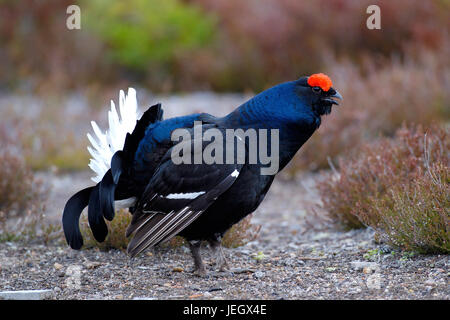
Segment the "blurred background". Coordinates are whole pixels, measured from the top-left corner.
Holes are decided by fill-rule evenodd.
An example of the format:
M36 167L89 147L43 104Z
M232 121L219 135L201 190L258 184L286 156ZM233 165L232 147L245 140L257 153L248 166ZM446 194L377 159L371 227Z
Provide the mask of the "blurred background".
M1 76L0 85L3 91L17 90L36 93L60 92L66 90L119 86L139 84L152 91L163 92L203 90L226 92L262 90L274 84L319 71L333 72L337 65L347 64L358 69L354 72L367 76L375 69L381 69L393 63L423 64L426 53L448 57L449 0L411 1L406 0L384 1L326 0L310 1L282 0L250 0L245 2L234 0L131 0L126 2L115 0L72 1L64 0L1 0L0 5ZM366 8L374 2L381 8L382 30L369 30L366 26ZM73 3L81 8L81 30L67 30L66 25L66 9Z
M328 73L345 99L343 107L333 114L321 130L325 137L317 137L322 145L313 147L314 156L305 155L299 165L313 170L327 165L327 155L332 157L365 138L380 134L391 135L403 121L426 122L448 118L449 112L450 2L446 0L414 1L409 0L375 1L381 9L381 30L368 30L366 8L374 1L334 0L300 1L294 0L164 0L89 0L85 1L59 0L1 0L0 5L0 105L3 121L9 112L9 126L19 126L29 118L25 128L35 128L30 135L19 129L20 140L27 148L35 146L32 165L39 169L52 164L68 167L84 167L87 154L83 151L82 156L64 155L64 146L74 147L80 134L71 131L77 126L66 120L75 121L77 117L96 118L97 114L85 115L91 111L101 110L100 122L106 120L104 112L111 98L117 99L117 92L130 86L143 89L137 92L144 106L156 101L149 94L170 95L198 91L241 93L243 97L230 100L228 108L217 106L213 95L190 100L190 107L217 114L224 114L251 95L280 82L289 81L304 75L320 72ZM75 3L81 8L81 30L67 30L67 7ZM51 133L58 133L57 141L51 142ZM87 121L79 124L83 130L89 125ZM47 155L55 158L47 164ZM65 116L65 121L53 121ZM62 135L60 130L70 130Z
M327 117L318 132L302 149L287 170L289 174L327 169L332 165L338 166L339 158L357 151L358 147L380 137L391 137L403 123L429 125L433 123L448 123L450 115L450 0L396 0L392 1L354 0L246 0L84 0L0 0L0 132L2 153L21 160L31 170L50 170L54 172L87 169L88 159L86 132L90 131L90 119L106 125L106 112L111 98L117 102L119 89L136 88L141 109L161 100L168 116L200 111L222 116L256 93L280 82L294 80L301 76L321 72L328 74L344 97L344 102ZM370 30L366 27L367 7L375 3L381 8L381 30ZM81 10L81 30L68 30L66 25L68 5L77 4Z

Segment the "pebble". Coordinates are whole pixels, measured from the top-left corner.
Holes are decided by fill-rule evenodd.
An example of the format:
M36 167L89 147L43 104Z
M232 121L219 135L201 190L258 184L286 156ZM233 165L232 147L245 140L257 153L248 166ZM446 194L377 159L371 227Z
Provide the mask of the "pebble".
M102 265L102 263L98 262L92 262L88 261L83 264L87 269L94 269Z
M430 286L435 286L436 284L436 283L433 279L429 279L425 281L424 284Z
M0 292L0 298L7 300L42 300L50 298L52 293L52 290L44 289L40 290L30 290L8 291L4 291Z
M56 262L57 263L53 263L55 264L53 265L56 270L61 270L63 267L64 266L60 264Z
M370 262L362 261L356 260L358 261L353 261L350 263L352 267L353 268L357 271L363 270L362 271L365 273L370 273L373 271L378 271L380 268L379 264L374 262Z
M376 270L371 267L364 267L363 269L363 273L368 274L372 274L370 273L376 272L374 271Z
M230 271L235 274L249 273L253 273L256 271L251 269L245 268L232 268Z
M381 289L381 284L382 282L381 275L380 273L376 273L369 276L366 281L367 287L370 289L374 289L378 290Z

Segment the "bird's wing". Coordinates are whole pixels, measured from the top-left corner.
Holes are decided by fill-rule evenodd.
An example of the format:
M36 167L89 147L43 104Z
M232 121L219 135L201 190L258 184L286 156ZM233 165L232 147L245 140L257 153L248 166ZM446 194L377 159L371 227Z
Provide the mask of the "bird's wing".
M134 235L128 246L128 252L132 257L149 247L170 239L179 233L196 219L223 193L236 181L242 168L242 164L174 164L170 156L172 149L169 149L161 164L148 184L144 193L138 202L131 222L127 230L127 236ZM193 156L196 148L191 148Z

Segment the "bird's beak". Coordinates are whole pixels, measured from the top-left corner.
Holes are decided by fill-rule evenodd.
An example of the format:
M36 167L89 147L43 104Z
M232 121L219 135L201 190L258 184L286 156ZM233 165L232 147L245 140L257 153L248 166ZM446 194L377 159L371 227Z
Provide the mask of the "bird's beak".
M343 100L343 98L341 94L336 90L334 88L334 94L329 97L334 98L341 100Z
M327 96L325 99L321 99L329 102L332 104L340 105L339 104L335 99L337 99L342 100L343 98L341 94L336 90L334 88L330 88Z

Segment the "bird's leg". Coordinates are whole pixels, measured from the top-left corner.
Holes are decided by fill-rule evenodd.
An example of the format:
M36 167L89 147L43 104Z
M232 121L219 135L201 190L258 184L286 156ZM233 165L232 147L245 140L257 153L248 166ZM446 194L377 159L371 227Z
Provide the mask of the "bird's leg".
M200 250L201 245L201 241L189 241L189 245L194 261L194 273L199 274L197 275L203 276L207 274L206 269L201 257Z
M229 266L224 253L223 248L221 244L221 237L218 235L213 238L213 239L209 240L209 243L212 249L216 256L216 266L218 267L219 271L224 271L228 270Z

